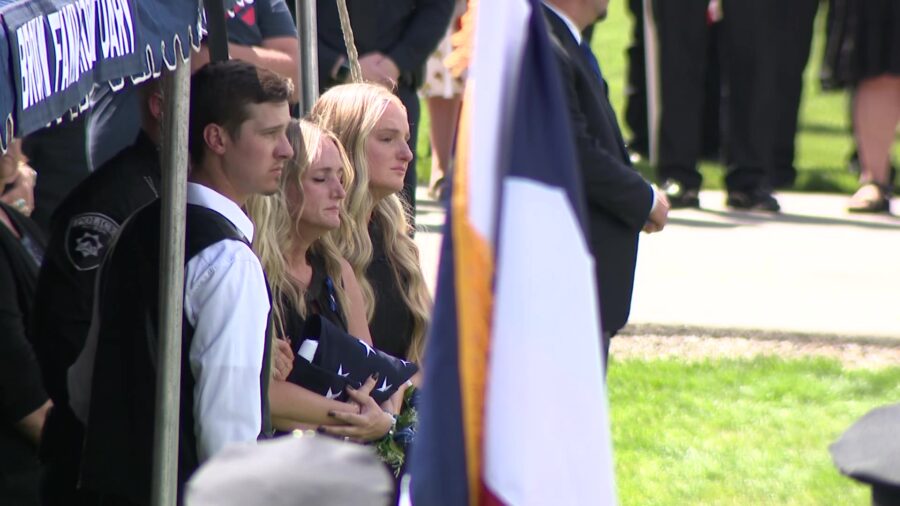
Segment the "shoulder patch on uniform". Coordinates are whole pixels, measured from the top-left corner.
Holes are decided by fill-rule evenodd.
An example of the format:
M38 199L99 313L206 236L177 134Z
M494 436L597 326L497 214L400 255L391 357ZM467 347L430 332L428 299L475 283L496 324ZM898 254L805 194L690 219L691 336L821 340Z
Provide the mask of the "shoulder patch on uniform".
M107 216L99 213L85 213L74 216L70 221L66 230L65 247L67 256L74 267L80 271L93 270L99 266L110 243L119 226L114 220Z

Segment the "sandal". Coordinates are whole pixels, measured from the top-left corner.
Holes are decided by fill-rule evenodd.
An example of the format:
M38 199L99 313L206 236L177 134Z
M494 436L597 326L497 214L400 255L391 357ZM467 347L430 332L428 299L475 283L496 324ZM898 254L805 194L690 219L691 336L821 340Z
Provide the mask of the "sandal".
M855 213L886 213L890 214L890 200L891 192L887 186L874 183L869 183L860 187L857 191L851 198L847 208L848 212Z

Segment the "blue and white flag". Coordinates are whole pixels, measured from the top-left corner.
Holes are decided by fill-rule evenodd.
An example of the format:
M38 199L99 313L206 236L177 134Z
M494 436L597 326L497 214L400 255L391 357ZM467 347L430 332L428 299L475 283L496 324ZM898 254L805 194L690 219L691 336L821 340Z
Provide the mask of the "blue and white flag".
M539 2L532 0L480 0L475 5L475 37L458 140L457 159L439 272L435 312L424 368L426 376L420 407L420 431L411 458L413 505L608 505L616 502L593 261L585 236L586 220L574 144L558 65Z

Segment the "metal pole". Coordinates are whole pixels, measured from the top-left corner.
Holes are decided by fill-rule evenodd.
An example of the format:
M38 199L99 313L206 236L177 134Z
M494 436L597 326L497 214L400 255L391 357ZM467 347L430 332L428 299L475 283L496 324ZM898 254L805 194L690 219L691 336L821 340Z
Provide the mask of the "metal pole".
M661 109L659 105L661 101L660 96L659 57L657 28L652 0L643 0L643 19L634 21L644 23L644 37L645 65L648 132L649 144L648 148L650 165L656 167L658 163L658 134Z
M297 25L300 61L300 74L302 85L302 90L299 94L301 115L306 115L310 110L317 99L319 94L317 47L317 23L316 0L295 0L295 10L297 17Z
M162 131L162 176L160 249L159 330L158 357L156 385L156 409L151 504L155 506L175 506L177 498L177 477L178 461L182 318L183 302L186 183L188 159L187 147L190 91L190 62L178 62L176 70L163 76L164 113Z
M207 42L210 54L210 62L229 60L229 52L225 9L223 4L223 0L208 0L204 2L207 18L208 38Z

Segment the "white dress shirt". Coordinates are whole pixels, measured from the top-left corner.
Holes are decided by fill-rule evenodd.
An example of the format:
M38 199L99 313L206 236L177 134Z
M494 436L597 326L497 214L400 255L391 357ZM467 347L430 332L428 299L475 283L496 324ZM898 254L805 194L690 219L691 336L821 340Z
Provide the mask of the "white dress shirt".
M198 455L202 463L230 443L255 441L261 429L261 405L260 376L269 309L268 292L260 263L250 248L241 241L222 240L202 250L186 264L184 282L184 316L195 330L188 357L195 382L193 411ZM96 300L92 323L84 350L69 371L68 378L71 406L80 420L87 423L99 324ZM187 202L214 210L230 221L251 243L254 230L251 221L233 201L202 185L187 183Z
M200 461L205 461L229 443L256 440L261 428L261 407L260 376L268 314L270 308L265 280L259 260L247 245L234 240L223 240L204 249L185 265L184 315L195 330L189 354L190 365L195 379L194 396L195 433ZM234 202L206 187L188 182L186 202L209 208L222 214L238 228L251 243L254 231L252 222Z
M583 37L581 32L567 14L555 6L545 1L543 5L557 15L569 29L578 44L581 45Z

